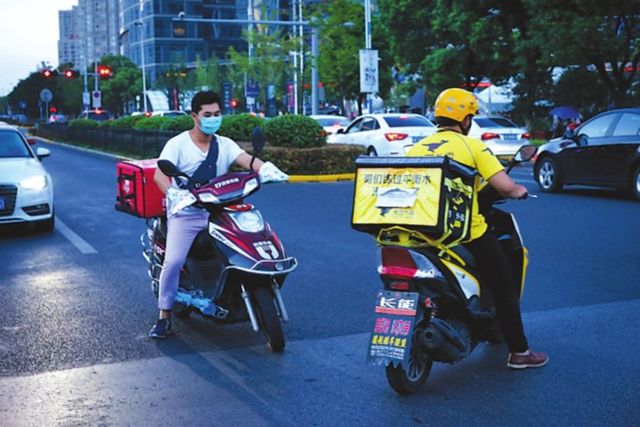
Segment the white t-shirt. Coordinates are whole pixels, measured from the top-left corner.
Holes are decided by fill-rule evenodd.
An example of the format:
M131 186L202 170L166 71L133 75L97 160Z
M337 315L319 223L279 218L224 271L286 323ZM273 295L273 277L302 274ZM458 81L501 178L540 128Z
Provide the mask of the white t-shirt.
M185 131L167 141L158 159L165 159L170 161L181 171L191 176L193 175L200 165L206 158L208 153L201 150L192 140L188 131ZM222 136L216 135L219 149L216 165L217 169L217 177L226 174L239 155L245 152L232 139ZM175 180L172 180L172 185L177 188Z

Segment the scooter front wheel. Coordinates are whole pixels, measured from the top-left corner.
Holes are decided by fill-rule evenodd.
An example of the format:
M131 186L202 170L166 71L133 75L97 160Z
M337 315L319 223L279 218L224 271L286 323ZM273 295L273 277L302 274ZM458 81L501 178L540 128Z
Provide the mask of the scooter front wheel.
M433 361L425 352L421 350L415 340L414 334L414 345L409 358L408 368L406 370L400 365L394 366L391 364L386 367L386 374L387 380L392 389L399 394L404 395L414 394L419 391L426 381L431 371Z
M267 340L269 349L275 353L279 353L283 351L285 346L285 341L280 321L274 304L274 300L273 296L268 288L263 286L257 286L252 292L255 302L258 314L260 325Z

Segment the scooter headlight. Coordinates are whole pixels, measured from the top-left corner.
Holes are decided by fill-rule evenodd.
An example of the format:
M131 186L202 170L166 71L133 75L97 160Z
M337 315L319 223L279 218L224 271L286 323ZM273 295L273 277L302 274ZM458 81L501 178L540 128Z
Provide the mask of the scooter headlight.
M259 211L255 210L248 210L250 211L236 212L230 213L231 218L234 222L242 231L255 233L264 230L264 222L262 217Z
M20 185L25 189L32 190L40 190L44 189L47 185L47 181L45 176L40 175L38 176L33 176L26 179L20 181Z
M200 201L204 203L218 203L219 199L212 194L210 193L202 193L198 196L200 200Z

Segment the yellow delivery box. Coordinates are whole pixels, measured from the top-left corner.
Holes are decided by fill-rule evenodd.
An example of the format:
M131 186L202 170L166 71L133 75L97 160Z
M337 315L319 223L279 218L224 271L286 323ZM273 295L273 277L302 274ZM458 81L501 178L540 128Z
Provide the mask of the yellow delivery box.
M372 157L362 156L356 159L356 172L352 216L352 227L357 230L377 235L386 230L396 229L414 231L439 245L449 246L468 238L471 223L473 198L473 184L477 171L447 157Z

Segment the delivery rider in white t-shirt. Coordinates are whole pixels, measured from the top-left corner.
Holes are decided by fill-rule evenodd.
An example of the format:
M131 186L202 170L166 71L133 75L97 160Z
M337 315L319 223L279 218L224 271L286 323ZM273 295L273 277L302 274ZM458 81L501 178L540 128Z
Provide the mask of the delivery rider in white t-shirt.
M242 149L232 139L216 134L222 123L221 100L219 94L209 91L201 91L194 96L191 103L191 113L195 127L174 137L167 142L161 153L159 158L169 160L180 170L192 176L206 158L212 144L217 144L218 150L216 165L216 176L226 174L231 165L235 164L246 170L250 169L251 156ZM208 211L191 207L184 209L176 214L167 213L167 233L165 257L160 279L158 306L160 311L159 318L149 333L151 338L164 338L171 330L171 312L179 283L179 275L193 241L199 232L207 227ZM285 174L280 171L271 163L256 159L253 163L253 170L262 174L287 178ZM164 194L171 188L178 188L174 182L157 168L154 180Z

